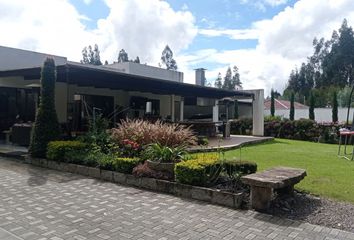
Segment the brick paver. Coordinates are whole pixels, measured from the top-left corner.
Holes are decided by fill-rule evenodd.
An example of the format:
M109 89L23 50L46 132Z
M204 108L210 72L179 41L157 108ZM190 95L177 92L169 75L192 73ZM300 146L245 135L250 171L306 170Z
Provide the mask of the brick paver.
M304 239L354 239L354 234L334 229L282 219L250 211L235 210L171 196L137 189L83 177L77 175L34 167L24 164L0 158L0 239L10 240L23 239L59 240L66 239L84 240L89 239L97 240L112 239L158 239L162 240L177 239L291 239L297 240Z

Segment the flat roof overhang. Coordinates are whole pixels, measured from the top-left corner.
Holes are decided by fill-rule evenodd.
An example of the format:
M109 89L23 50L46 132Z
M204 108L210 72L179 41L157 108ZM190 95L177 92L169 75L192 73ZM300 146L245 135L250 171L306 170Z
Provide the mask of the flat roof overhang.
M208 87L200 86L192 84L169 81L134 75L121 72L111 69L98 66L86 65L78 63L70 62L65 65L57 66L57 81L82 86L100 88L107 88L117 90L133 91L155 93L153 94L172 95L172 94L187 97L200 97L221 99L225 97L232 97L253 99L253 95L254 94L240 91L232 91ZM0 77L19 76L24 76L25 81L26 80L40 79L40 68L30 68L28 69L22 69L6 71L0 71Z

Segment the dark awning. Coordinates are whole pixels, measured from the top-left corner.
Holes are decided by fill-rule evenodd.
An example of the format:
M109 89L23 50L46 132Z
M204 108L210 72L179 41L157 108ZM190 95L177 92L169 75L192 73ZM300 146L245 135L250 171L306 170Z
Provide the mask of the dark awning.
M220 99L226 97L249 98L253 98L253 94L240 91L231 91L209 87L200 86L192 84L182 83L140 76L119 72L113 69L105 68L101 66L86 65L77 63L70 62L65 65L57 66L57 81L62 82L66 82L80 86L89 86L99 88L106 88L118 90L148 92L158 94L172 95L173 94L188 97L203 97ZM7 71L0 71L0 77L9 76L24 76L24 78L28 80L40 78L40 68L31 68L29 69L22 69Z

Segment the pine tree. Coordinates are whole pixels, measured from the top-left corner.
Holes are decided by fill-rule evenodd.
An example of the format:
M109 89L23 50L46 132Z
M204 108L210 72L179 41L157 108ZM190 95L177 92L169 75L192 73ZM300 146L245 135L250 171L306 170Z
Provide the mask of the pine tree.
M162 53L161 60L163 64L165 64L167 70L174 70L176 71L178 69L176 61L173 58L173 53L169 46L167 44L166 46Z
M140 57L139 59L138 55L134 61L134 63L139 63L140 65Z
M215 80L214 85L216 88L222 88L222 79L221 74L219 71L217 79Z
M332 122L334 123L338 121L338 108L337 93L336 91L333 92L332 101Z
M84 47L82 51L82 53L83 59L79 61L83 64L89 64L89 60L88 55L87 47Z
M271 90L271 104L270 108L271 116L275 117L274 116L275 114L275 105L274 92L272 88Z
M235 65L233 68L233 72L232 83L233 89L236 89L236 86L239 86L240 88L242 87L242 83L240 79L240 76L238 67Z
M294 103L295 99L294 92L291 92L290 105L290 113L289 118L292 122L294 120L295 110Z
M314 120L315 120L315 115L314 111L315 105L315 98L313 93L311 90L309 98L310 107L309 105L309 119Z
M118 63L127 62L129 61L128 54L124 49L121 49L119 52L118 59Z
M93 58L95 58L94 54L95 54L90 44L88 47L88 54L89 64L94 65L95 59Z
M228 90L234 90L234 87L232 81L232 74L231 69L229 66L228 68L225 75L223 84L222 88Z
M93 65L102 65L102 63L100 59L100 52L97 44L94 45L93 56L93 60L92 58Z
M100 53L97 43L96 45L95 43L94 48L93 50L90 44L88 47L84 47L82 51L82 55L83 59L79 61L84 64L98 65L102 65L102 63L100 59Z
M51 141L58 139L60 133L60 129L56 112L55 107L55 90L56 74L55 63L53 59L47 58L45 61L41 71L41 94L39 107L37 112L29 149L31 156L36 157L46 157L47 144Z

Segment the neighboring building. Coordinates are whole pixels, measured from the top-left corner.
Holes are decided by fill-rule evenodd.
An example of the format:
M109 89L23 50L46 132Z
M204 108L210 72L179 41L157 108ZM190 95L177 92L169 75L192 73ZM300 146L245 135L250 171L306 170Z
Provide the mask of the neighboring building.
M278 110L290 110L290 101L284 100L274 99L274 104L276 112ZM264 101L264 110L269 110L270 112L271 104L271 99L269 98ZM296 102L294 102L294 108L297 109L308 109L309 107L300 103Z
M198 85L183 83L183 73L130 62L98 66L83 64L69 61L64 57L5 47L0 46L0 128L1 132L8 129L19 119L26 122L34 121L36 108L38 104L40 89L40 72L45 58L50 57L54 59L57 67L57 80L55 88L55 100L58 117L60 122L72 130L80 130L89 116L95 111L101 112L105 117L109 118L114 122L126 117L139 118L146 116L167 119L173 122L182 122L198 114L209 116L208 121L216 122L220 121L220 117L225 115L225 106L220 106L219 101L227 97L236 99L247 100L253 105L254 135L263 135L263 90L245 91L231 91L202 86L204 82L204 69L198 69L197 80Z

